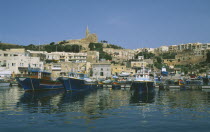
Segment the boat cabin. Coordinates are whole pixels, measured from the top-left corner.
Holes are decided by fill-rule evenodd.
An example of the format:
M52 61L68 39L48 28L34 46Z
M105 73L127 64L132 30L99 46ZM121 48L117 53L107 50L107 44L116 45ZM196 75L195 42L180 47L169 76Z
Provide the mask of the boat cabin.
M30 70L29 72L28 70L28 75L30 78L34 78L41 79L51 80L51 73L46 71L34 70Z
M78 79L82 79L87 78L87 75L83 73L79 73L71 72L68 74L68 77L77 78Z

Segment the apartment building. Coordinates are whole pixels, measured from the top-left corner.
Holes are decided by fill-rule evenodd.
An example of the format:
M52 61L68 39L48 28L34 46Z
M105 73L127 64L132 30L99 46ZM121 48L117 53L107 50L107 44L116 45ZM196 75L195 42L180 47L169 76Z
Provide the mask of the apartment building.
M26 74L28 73L28 69L31 68L43 70L43 62L41 62L39 57L30 57L22 55L23 56L14 56L9 58L6 63L6 68L10 71L11 71L16 74L22 74L20 75Z
M50 53L46 53L46 59L49 60L54 60L60 62L70 62L81 63L86 62L87 58L87 53L78 53L62 52L52 52Z
M19 49L7 49L6 51L0 50L0 67L6 67L7 60L8 60L13 57L20 56L26 55L25 54L25 49L23 48Z

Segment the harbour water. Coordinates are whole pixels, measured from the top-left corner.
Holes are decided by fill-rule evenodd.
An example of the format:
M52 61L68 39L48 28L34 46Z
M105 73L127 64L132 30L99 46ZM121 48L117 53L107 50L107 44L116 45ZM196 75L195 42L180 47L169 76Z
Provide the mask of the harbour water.
M15 86L11 87L0 87L0 132L22 131L26 132L47 131L51 132L66 131L97 132L118 131L123 132L150 131L161 132L166 131L175 132L179 131L190 132L195 132L199 131L206 132L210 130L210 92L199 90L168 90L168 91L156 89L154 93L144 94L135 93L127 89L116 89L116 90L108 88L98 89L94 91L83 93L67 93L63 90L55 91L49 91L30 93L25 93L22 88Z

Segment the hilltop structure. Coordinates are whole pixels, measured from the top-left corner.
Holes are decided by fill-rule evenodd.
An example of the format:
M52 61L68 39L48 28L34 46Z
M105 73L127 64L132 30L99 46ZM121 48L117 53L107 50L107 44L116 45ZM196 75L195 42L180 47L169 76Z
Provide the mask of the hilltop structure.
M65 45L71 45L75 44L80 45L82 46L83 50L88 50L88 45L91 43L98 43L98 39L97 34L93 33L91 34L88 28L87 26L85 34L85 38L79 39L67 40L65 41Z

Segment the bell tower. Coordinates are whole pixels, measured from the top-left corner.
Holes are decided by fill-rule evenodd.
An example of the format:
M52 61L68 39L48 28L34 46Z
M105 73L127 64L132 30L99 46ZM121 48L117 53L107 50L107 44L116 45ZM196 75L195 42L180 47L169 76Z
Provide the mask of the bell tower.
M87 25L86 32L86 36L85 37L87 38L89 34L89 30Z

